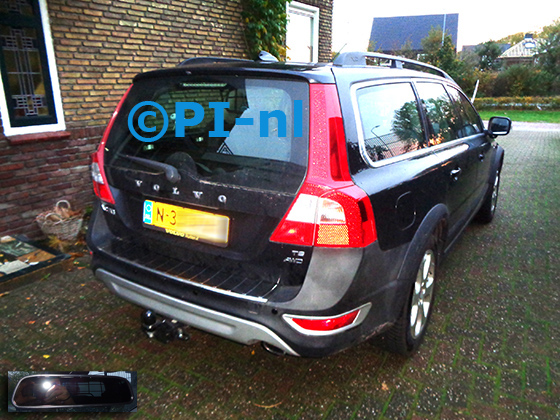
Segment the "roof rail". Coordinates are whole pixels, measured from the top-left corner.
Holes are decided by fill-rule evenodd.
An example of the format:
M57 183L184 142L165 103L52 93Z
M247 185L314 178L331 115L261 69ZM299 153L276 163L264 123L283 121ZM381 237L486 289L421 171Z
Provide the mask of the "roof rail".
M422 69L429 70L435 72L439 75L452 81L454 80L444 71L436 67L429 64L407 58L384 54L371 52L346 52L338 55L332 63L336 66L367 66L367 62L366 59L377 59L389 61L391 68L403 68L403 64L408 64L419 67Z
M213 57L210 56L206 57L194 57L186 59L180 63L180 65L201 64L207 64L227 62L232 62L251 61L246 59L231 58L223 57Z

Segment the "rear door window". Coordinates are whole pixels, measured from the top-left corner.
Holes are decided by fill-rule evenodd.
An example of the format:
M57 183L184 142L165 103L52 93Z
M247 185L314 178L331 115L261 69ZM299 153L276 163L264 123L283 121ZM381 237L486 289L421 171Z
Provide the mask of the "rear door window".
M395 84L380 85L365 87L357 90L356 94L363 138L363 146L370 160L374 162L404 154L424 147L425 141L415 94L410 83L393 83Z
M426 114L429 147L435 145L458 139L460 136L460 121L457 110L453 104L443 85L439 83L431 83L422 82L415 84Z
M205 181L263 189L291 192L297 190L306 171L308 148L308 85L305 81L221 76L203 77L182 77L142 79L135 82L109 136L106 151L108 165L133 168L138 166L138 158L169 164L191 177L199 178ZM141 103L146 104L130 115L133 107ZM133 131L147 138L143 140L133 135ZM151 140L156 135L160 135L157 140Z
M460 137L466 137L481 133L483 130L479 116L469 101L459 90L453 87L447 86L447 89L460 115L461 121L458 132Z

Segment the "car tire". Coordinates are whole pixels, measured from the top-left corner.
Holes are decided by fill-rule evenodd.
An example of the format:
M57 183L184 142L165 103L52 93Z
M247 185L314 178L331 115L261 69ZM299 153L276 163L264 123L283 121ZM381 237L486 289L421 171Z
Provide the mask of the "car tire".
M434 304L436 281L436 276L439 258L437 238L433 233L429 241L417 258L415 276L408 282L406 300L399 317L395 323L381 338L384 347L392 352L404 355L410 355L419 347L425 335Z
M482 205L475 217L478 222L486 224L492 222L496 211L499 193L499 189L501 177L501 168L498 168L495 173L489 189Z

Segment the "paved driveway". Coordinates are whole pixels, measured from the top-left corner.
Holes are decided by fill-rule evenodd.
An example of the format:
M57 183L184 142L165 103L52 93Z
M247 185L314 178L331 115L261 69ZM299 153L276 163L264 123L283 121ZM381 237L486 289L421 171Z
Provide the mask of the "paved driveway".
M560 131L551 132L535 126L521 126L500 142L507 150L498 214L492 226L471 225L442 266L436 310L425 343L414 357L407 359L384 352L367 343L325 359L301 359L269 355L258 346L246 347L194 330L191 341L165 345L146 339L139 330L139 309L109 294L88 270L81 267L16 290L0 298L0 366L4 383L0 385L0 401L6 391L7 370L136 370L138 374L138 412L130 418L271 419L560 419L560 169Z

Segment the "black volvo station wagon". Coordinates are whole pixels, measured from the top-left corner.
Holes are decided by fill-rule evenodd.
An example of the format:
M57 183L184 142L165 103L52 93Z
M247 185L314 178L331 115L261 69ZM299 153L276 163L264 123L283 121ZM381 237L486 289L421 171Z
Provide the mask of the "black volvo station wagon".
M389 350L409 355L421 344L433 307L438 264L473 218L490 223L496 210L504 151L493 139L510 131L511 120L493 117L487 130L469 100L450 76L435 67L403 58L371 53L344 53L331 64L295 64L215 58L192 58L173 68L139 74L119 104L96 153L92 157L93 185L98 198L88 233L94 272L115 294L146 309L143 325L151 336L164 326L168 333L184 324L245 344L262 343L269 351L307 357L326 356L378 335Z

